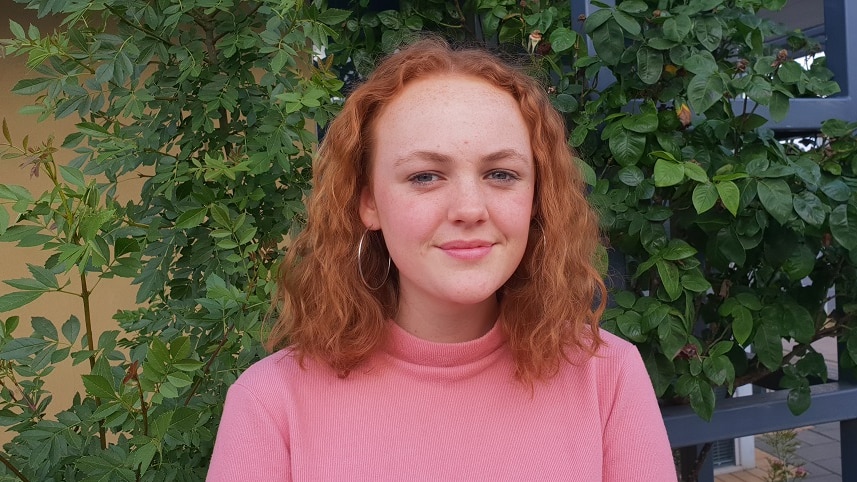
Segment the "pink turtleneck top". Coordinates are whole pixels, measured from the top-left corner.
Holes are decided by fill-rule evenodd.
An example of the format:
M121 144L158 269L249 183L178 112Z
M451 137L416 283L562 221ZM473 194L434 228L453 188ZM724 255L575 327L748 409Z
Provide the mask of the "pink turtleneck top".
M533 392L514 378L514 363L499 324L481 338L463 343L443 344L418 339L391 322L389 342L360 369L341 379L327 365L307 359L302 369L290 351L280 351L252 365L229 389L207 481L524 481L564 481L667 482L677 480L668 440L647 372L634 345L602 331L606 343L594 357L573 356L554 378L535 384Z

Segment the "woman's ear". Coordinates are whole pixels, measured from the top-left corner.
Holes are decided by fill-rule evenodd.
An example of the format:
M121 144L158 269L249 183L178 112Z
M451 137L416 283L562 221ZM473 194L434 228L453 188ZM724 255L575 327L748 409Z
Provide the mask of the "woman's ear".
M370 230L380 229L381 225L373 193L368 186L364 186L361 191L359 207L359 213L361 220L366 228Z

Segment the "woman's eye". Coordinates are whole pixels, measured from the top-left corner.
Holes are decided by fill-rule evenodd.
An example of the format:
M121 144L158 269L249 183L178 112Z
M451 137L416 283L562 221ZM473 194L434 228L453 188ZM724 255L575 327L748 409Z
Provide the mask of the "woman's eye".
M500 181L507 181L505 182L516 180L517 178L513 173L506 171L492 171L489 175L489 179Z
M437 180L438 176L432 173L420 173L413 175L410 179L410 181L417 184L426 184Z

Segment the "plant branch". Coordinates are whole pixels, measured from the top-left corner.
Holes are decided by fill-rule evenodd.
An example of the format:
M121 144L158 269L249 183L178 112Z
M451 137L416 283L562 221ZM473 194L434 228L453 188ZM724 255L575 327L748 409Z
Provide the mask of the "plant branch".
M105 5L105 8L110 12L122 23L151 37L160 41L169 46L174 46L169 40L162 37L155 32L149 29L135 24L127 20L124 15L117 11L115 7L109 5Z
M14 474L23 482L29 482L29 479L22 473L0 452L0 461Z
M711 442L706 442L703 446L698 455L693 472L691 475L691 481L698 481L699 479L700 473L706 459L707 459L708 455L711 450L713 445Z
M211 366L228 339L228 337L234 329L234 325L230 325L223 335L217 347L210 357L204 368L203 373L204 376L209 375ZM195 381L195 382L185 401L184 406L188 406L191 400L196 393L202 381L202 376Z
M84 319L86 329L88 348L91 352L95 352L94 339L94 332L92 326L92 319L90 301L90 296L91 292L87 285L86 272L80 274L81 288L81 297L83 301ZM107 449L106 431L102 420L99 423L99 430L100 442L102 450ZM89 357L90 371L94 370L96 361L94 353ZM96 408L101 405L101 401L99 397L95 397Z
M145 400L141 385L137 379L137 386L140 398L141 406L141 411L143 419L144 435L148 436L149 434L148 411L148 407Z

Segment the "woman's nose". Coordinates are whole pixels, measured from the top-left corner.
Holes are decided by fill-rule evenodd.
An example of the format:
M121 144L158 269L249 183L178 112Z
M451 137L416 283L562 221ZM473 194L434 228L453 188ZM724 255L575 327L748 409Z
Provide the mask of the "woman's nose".
M483 222L488 219L487 194L482 187L477 181L460 181L456 186L449 200L449 219L453 222L466 224Z

